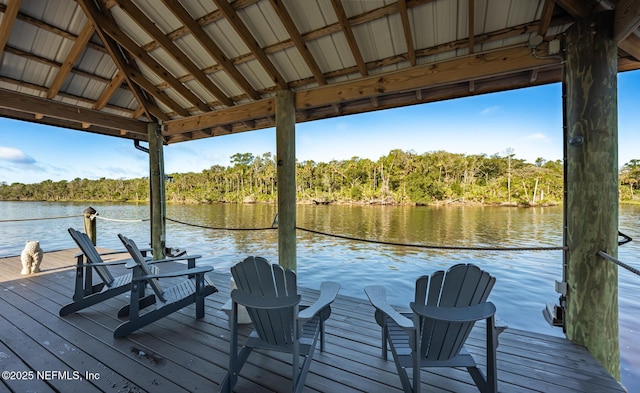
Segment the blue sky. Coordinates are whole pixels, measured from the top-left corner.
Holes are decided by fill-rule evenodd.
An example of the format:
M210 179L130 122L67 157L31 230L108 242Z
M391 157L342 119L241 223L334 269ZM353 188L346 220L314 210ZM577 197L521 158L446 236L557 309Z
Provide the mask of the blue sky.
M348 159L355 156L376 160L394 148L421 153L439 150L467 154L505 155L510 148L517 158L533 162L539 157L549 160L562 159L561 84L543 86L401 108L298 124L296 128L296 156L299 161L312 160L319 162ZM130 140L0 118L0 182L36 183L49 179L55 181L79 178L97 179L101 177L123 179L148 176L148 156L135 148ZM217 164L228 166L234 153L251 153L256 156L276 151L274 129L262 130L175 144L165 147L165 173L199 172ZM640 106L637 101L640 90L640 70L618 74L619 132L619 166L633 159L640 159Z

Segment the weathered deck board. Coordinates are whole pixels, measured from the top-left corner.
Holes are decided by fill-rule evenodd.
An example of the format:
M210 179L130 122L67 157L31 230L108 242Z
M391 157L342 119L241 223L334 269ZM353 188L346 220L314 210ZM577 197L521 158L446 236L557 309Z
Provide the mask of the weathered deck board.
M70 301L73 290L75 249L46 253L42 273L21 277L19 257L0 259L0 364L1 370L33 372L57 371L99 374L100 379L45 378L41 375L27 381L1 380L0 391L84 391L176 392L216 391L227 369L229 346L228 319L221 309L229 294L229 275L214 273L212 277L220 292L207 297L205 318L196 321L192 305L122 339L113 339L113 331L121 321L116 317L117 310L128 302L127 294L119 296L64 318L58 316L59 308ZM380 331L374 320L372 307L363 300L339 296L332 306L333 312L327 323L327 344L325 353L316 352L304 391L313 392L401 392L400 383L392 361L381 360ZM502 392L624 392L623 388L582 348L564 339L508 328L501 336L498 350L499 386ZM243 369L235 391L241 392L287 391L291 385L290 356L265 352L252 355ZM435 369L422 375L423 389L432 392L477 392L466 371L457 369ZM483 364L482 332L478 331L470 336L468 348ZM303 298L312 299L318 291L300 288ZM161 266L163 270L177 267Z

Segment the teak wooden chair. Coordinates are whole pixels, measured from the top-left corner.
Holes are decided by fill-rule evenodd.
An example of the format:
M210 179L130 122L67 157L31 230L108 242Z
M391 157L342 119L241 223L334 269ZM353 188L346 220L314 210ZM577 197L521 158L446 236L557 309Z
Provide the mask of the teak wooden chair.
M122 337L195 302L196 319L204 318L204 302L206 297L218 290L206 274L214 269L210 266L194 267L166 273L160 273L156 266L150 265L133 240L119 234L118 236L133 259L124 266L133 270L130 288L131 288L130 305L120 310L118 317L124 317L128 315L129 320L119 325L114 332L114 337ZM174 277L186 277L186 278L163 290L159 279ZM147 282L154 293L144 302L138 301L144 292L144 287ZM140 310L153 304L157 305L154 309L142 314ZM171 260L185 259L184 258L172 258Z
M271 265L267 260L261 257L249 257L232 267L231 271L237 287L231 293L232 302L230 355L228 372L220 387L220 392L231 392L236 384L240 372L249 355L253 349L262 349L278 351L292 354L292 392L301 392L303 388L317 342L320 341L320 350L324 351L324 321L329 318L331 311L330 305L334 300L340 288L339 284L334 282L322 282L320 297L309 308L298 307L302 297L297 293L296 274L291 270L285 270L278 264ZM245 306L252 322L254 330L238 353L238 305ZM299 356L305 357L303 363L299 366Z
M497 336L505 328L495 328L495 306L486 300L496 280L490 274L471 264L457 264L446 271L437 271L430 276L422 276L416 281L415 300L409 304L413 313L401 314L388 304L384 286L365 286L365 293L376 310L375 319L382 328L382 357L387 360L387 345L392 353L400 378L403 390L407 392L419 393L421 385L420 373L422 368L435 367L465 367L480 391L484 393L497 392L497 375L496 360ZM476 321L486 319L486 377L482 372L471 355L463 346ZM413 369L411 382L407 368Z

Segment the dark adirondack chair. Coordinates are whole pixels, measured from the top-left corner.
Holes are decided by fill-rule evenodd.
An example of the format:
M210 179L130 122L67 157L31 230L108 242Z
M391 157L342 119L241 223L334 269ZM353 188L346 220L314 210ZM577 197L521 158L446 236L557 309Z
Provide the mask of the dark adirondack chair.
M115 276L110 272L109 267L125 264L128 261L104 262L103 256L123 253L123 251L117 251L106 253L99 253L87 235L70 227L68 231L73 239L82 252L76 255L76 272L74 293L72 302L62 307L60 311L60 316L64 316L78 311L107 299L129 291L132 275L131 273L120 276ZM100 282L94 283L93 278L94 270L100 279ZM149 250L146 249L141 251L145 257Z
M156 266L149 264L133 240L119 234L118 236L133 259L124 266L133 270L130 288L131 292L130 305L120 310L118 317L128 316L129 320L119 325L114 332L114 337L123 337L182 308L195 303L196 315L198 319L204 317L204 304L206 296L216 292L216 287L206 274L214 269L210 266L194 267L172 272L160 273ZM161 287L160 278L183 277L186 278L165 289ZM147 282L153 291L149 297L145 298L150 300L143 302L137 301L143 294ZM141 309L147 307L155 303L156 308L141 314ZM173 258L170 260L176 260L185 258Z
M128 260L109 262L104 262L103 256L118 254L128 251L116 251L104 253L99 253L88 236L82 232L69 227L68 231L82 252L76 255L76 270L74 294L72 302L62 307L59 313L62 317L121 294L130 291L131 287L132 273L128 273L120 276L114 276L108 268L115 266L127 264ZM201 256L194 255L175 258L171 258L147 262L153 264L172 261L186 260L189 268L195 267L195 261ZM152 303L153 297L145 297L144 286L139 291L141 308ZM141 253L145 259L150 249L141 249ZM101 281L94 283L94 270Z
M375 319L382 328L382 357L387 360L387 344L392 353L404 391L418 393L421 385L420 373L422 368L437 367L465 367L481 393L497 392L497 375L496 360L497 336L505 328L495 328L495 306L487 299L496 279L476 266L468 264L457 264L446 271L438 271L430 276L422 276L416 282L415 301L409 304L413 313L399 313L387 303L385 287L379 286L366 286L365 291L371 303L376 308ZM486 320L486 377L482 372L471 355L463 346L476 321ZM413 369L412 384L406 368Z
M253 349L262 349L278 351L292 354L293 381L292 392L301 392L303 388L317 342L320 341L320 350L324 351L324 321L329 318L331 312L330 305L334 300L339 290L339 284L334 282L322 282L320 297L308 308L299 307L301 296L297 293L296 274L291 270L285 270L277 264L271 265L266 259L259 257L249 257L230 269L238 287L231 292L232 305L231 322L231 341L229 367L228 372L220 387L220 392L232 392L242 367ZM237 318L239 305L245 306L253 324L254 330L238 353L238 327ZM305 357L303 363L299 366L299 356Z

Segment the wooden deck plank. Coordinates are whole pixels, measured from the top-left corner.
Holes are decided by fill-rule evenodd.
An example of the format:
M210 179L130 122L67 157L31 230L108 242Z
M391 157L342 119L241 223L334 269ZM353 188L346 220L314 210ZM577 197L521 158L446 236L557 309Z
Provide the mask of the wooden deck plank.
M10 360L1 362L3 370L27 370L42 371L43 366L57 369L97 372L102 378L97 381L83 381L82 391L204 391L216 391L228 367L229 333L227 317L220 308L229 296L229 274L214 273L212 277L220 292L207 297L205 318L196 321L194 306L189 306L122 339L113 339L113 330L121 321L116 317L117 310L129 301L125 294L64 318L58 316L59 308L70 301L73 290L75 249L44 254L43 273L21 277L19 257L0 259L1 324L11 327L0 333L0 354L6 353ZM316 351L305 386L305 392L400 392L400 382L392 361L382 361L379 328L373 318L373 309L366 301L339 295L332 307L332 316L327 322L327 343L325 352ZM564 339L509 328L501 335L498 351L499 391L521 393L547 391L562 392L624 392L623 388L582 348ZM251 356L242 371L235 391L260 392L288 390L291 385L290 355L262 352ZM477 392L465 370L444 368L422 373L422 385L426 392ZM1 386L10 391L23 391L25 387L38 391L65 391L73 381L31 381L33 385L19 386L3 380ZM467 346L482 366L484 361L482 331L474 331ZM317 296L318 290L299 288L305 302ZM124 273L123 266L113 268L115 274ZM241 333L241 340L251 330L247 326ZM39 360L31 353L44 353Z

